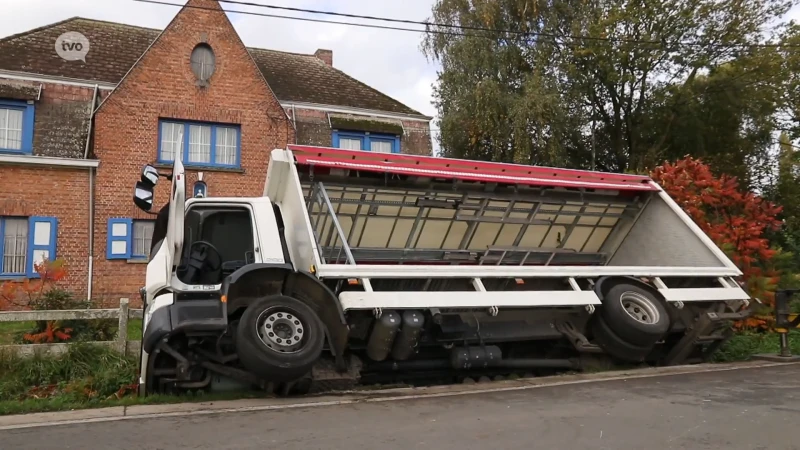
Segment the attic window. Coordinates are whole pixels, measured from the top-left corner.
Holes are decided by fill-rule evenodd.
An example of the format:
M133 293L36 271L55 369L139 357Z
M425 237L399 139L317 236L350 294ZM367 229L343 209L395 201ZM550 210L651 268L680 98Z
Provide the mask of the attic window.
M215 71L215 56L213 51L209 45L204 43L200 43L194 48L191 55L191 67L193 72L200 82L207 82Z

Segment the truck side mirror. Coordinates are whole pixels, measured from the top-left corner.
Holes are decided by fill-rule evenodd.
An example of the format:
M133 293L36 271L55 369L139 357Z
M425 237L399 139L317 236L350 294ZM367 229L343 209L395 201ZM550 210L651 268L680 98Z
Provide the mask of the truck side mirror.
M145 165L142 170L141 177L141 182L146 185L152 187L156 185L159 177L159 173L156 168L150 165ZM138 182L137 185L138 188Z
M147 213L152 209L154 197L153 186L146 182L140 181L136 183L134 195L134 201L135 205Z

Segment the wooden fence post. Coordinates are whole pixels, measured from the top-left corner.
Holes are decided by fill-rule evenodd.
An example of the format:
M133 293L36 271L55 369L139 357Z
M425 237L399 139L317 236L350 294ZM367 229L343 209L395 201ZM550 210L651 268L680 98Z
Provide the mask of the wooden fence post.
M120 301L117 341L120 353L125 357L127 354L128 321L129 317L129 298L121 298Z

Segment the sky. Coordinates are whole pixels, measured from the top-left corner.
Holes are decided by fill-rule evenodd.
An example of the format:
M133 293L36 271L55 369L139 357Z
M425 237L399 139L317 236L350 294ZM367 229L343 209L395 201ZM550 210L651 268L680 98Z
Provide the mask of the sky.
M431 127L435 136L438 128L432 94L439 65L425 57L420 49L423 33L376 29L229 13L231 21L247 46L310 54L320 48L333 50L333 66L426 115L435 117ZM24 31L75 16L112 21L153 28L164 28L178 11L180 7L138 2L133 0L0 0L0 37ZM256 3L421 21L429 18L435 0L247 0ZM364 23L364 20L276 10L238 5L222 2L223 9ZM789 12L789 18L800 20L800 6ZM185 4L185 0L158 0L181 5ZM407 26L399 24L383 23L390 26ZM434 149L439 150L434 138Z
M435 116L435 109L432 103L432 87L436 79L437 64L427 59L420 50L423 33L376 29L228 13L230 19L246 46L309 54L320 48L332 50L334 67L398 100L425 115ZM179 6L171 6L127 0L0 0L0 38L76 16L124 23L139 26L163 29L179 10ZM434 0L249 0L247 2L414 20L424 20L430 17ZM363 20L244 6L221 2L223 9L248 11L289 16L364 23ZM158 0L183 6L187 0ZM438 128L433 122L431 128Z

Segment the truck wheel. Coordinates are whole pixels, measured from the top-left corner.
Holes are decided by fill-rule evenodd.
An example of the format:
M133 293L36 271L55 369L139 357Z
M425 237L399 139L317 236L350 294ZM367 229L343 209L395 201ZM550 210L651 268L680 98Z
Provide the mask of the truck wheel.
M268 381L279 382L292 381L308 373L321 354L325 337L322 323L313 310L299 300L283 295L275 295L258 299L247 307L240 320L236 332L236 347L240 361L250 371Z
M622 339L614 333L605 321L601 316L595 316L590 321L590 327L595 339L600 347L610 356L619 360L629 362L643 362L648 354L652 351L654 345L644 346L640 346L632 344Z
M611 287L604 297L602 307L599 312L610 329L622 339L630 343L641 346L648 346L660 340L666 333L670 326L670 319L664 306L653 294L642 288L631 284L622 283Z

